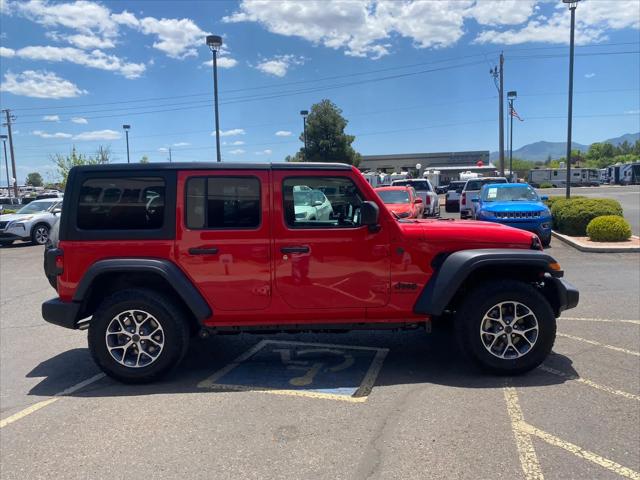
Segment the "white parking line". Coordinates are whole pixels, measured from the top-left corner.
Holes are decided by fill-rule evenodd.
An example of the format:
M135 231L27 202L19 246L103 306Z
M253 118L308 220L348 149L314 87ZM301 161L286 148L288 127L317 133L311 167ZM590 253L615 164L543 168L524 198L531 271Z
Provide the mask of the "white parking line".
M579 376L570 374L543 365L537 368L546 372L569 380L578 382L591 387L608 393L626 398L631 400L640 401L640 395L637 395L616 389L603 385L598 384L592 381Z
M600 347L627 354L636 356L640 356L640 352L630 350L623 348L601 343L596 341L583 338L567 334L561 333L557 333L557 336L574 340Z
M103 378L106 375L103 373L99 373L60 392L55 394L52 398L38 402L4 419L0 420L0 429L23 418L57 401L62 397L69 395Z
M640 320L620 319L595 318L570 317L560 317L559 320L579 321L588 322L613 323L625 323L637 325L640 325Z

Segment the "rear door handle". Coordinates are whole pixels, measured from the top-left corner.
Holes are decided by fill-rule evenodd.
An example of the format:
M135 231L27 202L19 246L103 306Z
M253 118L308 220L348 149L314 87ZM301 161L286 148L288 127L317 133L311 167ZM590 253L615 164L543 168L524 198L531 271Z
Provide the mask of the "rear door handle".
M289 246L287 247L283 247L280 249L281 253L285 254L302 253L309 253L310 250L308 246Z
M189 248L188 253L191 255L213 255L218 253L218 248L214 247L197 247L193 248Z

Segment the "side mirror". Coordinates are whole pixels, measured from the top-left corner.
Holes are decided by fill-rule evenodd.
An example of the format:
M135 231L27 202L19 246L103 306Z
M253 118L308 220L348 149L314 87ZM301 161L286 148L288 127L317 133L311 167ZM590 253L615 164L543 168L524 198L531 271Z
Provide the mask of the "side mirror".
M415 205L416 204L422 204L423 202L422 198L418 197L414 200Z
M545 195L540 197L541 199L541 201L548 201L549 199L549 197Z
M478 203L479 202L479 198L472 198L472 202L474 203Z
M375 232L380 229L379 222L379 207L375 202L371 201L365 201L360 205L361 224L368 226L371 232Z
M61 214L62 211L61 208L57 208L53 209L51 213L54 215L58 215Z

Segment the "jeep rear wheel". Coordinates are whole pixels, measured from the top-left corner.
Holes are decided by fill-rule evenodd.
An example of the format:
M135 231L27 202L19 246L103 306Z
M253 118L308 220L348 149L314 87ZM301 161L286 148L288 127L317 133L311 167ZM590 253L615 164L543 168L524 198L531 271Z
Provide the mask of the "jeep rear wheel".
M517 281L496 281L475 289L466 297L456 314L456 332L460 346L466 355L484 369L500 374L517 374L526 372L540 365L551 351L556 335L556 323L554 314L546 298L530 285Z
M147 383L158 379L177 365L186 353L189 335L187 320L181 310L168 300L150 290L133 289L118 292L103 301L94 314L89 326L88 338L89 348L94 359L100 368L109 376L126 383Z

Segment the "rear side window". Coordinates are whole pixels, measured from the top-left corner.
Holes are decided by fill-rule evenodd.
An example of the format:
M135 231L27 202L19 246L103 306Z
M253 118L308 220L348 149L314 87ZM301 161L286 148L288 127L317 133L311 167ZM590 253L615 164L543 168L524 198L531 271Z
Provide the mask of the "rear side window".
M163 228L166 183L163 178L145 177L123 177L121 178L95 178L85 180L81 185L77 216L77 225L80 230L151 230Z
M259 227L261 215L260 196L260 180L254 177L198 177L189 179L187 183L186 206L186 226L191 229L249 229Z

